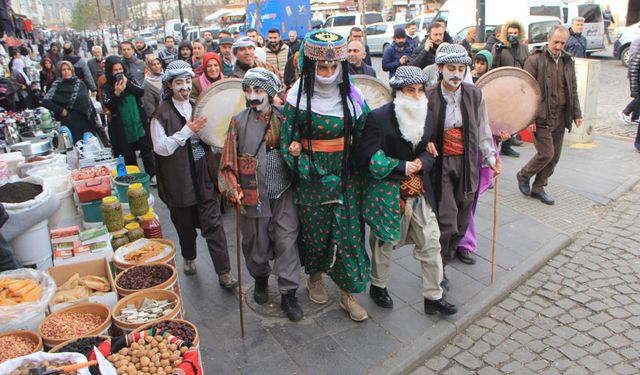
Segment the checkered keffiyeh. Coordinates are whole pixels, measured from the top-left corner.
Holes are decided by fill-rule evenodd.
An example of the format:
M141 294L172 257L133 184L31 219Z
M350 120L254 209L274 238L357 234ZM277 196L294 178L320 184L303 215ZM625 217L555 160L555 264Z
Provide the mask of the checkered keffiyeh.
M163 77L162 81L166 83L172 80L177 77L182 77L180 78L188 77L193 78L195 75L192 68L188 62L180 60L175 60L170 63L166 68Z
M242 84L243 90L246 90L247 87L258 87L266 91L267 94L271 97L273 97L279 92L281 84L279 79L275 74L268 70L263 68L252 68L247 71L243 79Z
M460 64L471 65L472 61L468 54L467 50L462 46L457 44L443 43L437 50L435 59L435 63L439 65L448 64Z
M410 85L417 84L424 84L428 81L428 77L425 74L420 68L413 66L400 66L396 71L395 75L389 81L390 87L396 89Z
M245 37L247 36L239 38L232 44L232 54L234 54L235 56L236 49L244 47L256 47L254 42L252 38L250 37Z

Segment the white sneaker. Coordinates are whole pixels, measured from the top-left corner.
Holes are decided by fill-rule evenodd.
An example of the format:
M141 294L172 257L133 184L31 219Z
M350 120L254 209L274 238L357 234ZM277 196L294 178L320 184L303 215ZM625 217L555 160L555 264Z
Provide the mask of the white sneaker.
M151 185L149 186L157 186L157 181L156 176L153 176L150 180L149 184Z
M633 125L634 125L634 123L631 119L631 115L625 115L623 111L619 111L621 112L618 112L618 116L623 123L628 126Z

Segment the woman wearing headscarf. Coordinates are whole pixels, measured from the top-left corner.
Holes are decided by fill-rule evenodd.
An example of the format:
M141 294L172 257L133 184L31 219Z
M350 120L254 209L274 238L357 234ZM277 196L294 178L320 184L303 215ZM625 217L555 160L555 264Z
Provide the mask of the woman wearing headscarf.
M55 68L52 61L49 57L44 57L42 61L42 69L39 74L40 78L40 86L44 93L47 93L56 78L56 73Z
M144 94L144 88L127 76L127 72L119 56L111 56L106 59L105 66L105 74L107 81L102 87L103 103L111 112L111 124L108 129L114 157L123 156L127 165L137 165L136 150L140 150L140 154L146 173L152 177L152 183L155 182L155 175L153 153L149 132L147 117L142 104L142 98Z
M11 66L11 79L18 83L20 88L18 92L18 109L30 109L34 108L34 99L32 95L31 88L31 81L25 72L25 63L23 59L18 56L12 60L13 62Z
M191 94L191 99L197 99L202 92L206 91L211 84L224 79L224 76L221 70L222 64L220 56L214 52L209 52L204 55L202 66L203 73L198 77L196 76L193 81L193 88Z
M160 102L162 91L162 79L163 75L162 60L155 55L152 54L147 56L146 63L148 72L145 78L144 87L143 106L148 117L152 116Z
M82 139L85 132L90 132L96 134L96 125L95 116L88 89L82 80L75 76L73 65L67 61L60 61L58 65L59 78L54 81L46 95L43 101L44 107L52 111L56 119L70 129L74 143Z

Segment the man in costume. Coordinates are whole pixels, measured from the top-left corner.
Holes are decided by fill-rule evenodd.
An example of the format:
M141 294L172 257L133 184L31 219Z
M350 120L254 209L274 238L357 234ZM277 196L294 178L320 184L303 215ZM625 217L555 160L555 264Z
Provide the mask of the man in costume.
M446 316L457 313L457 307L445 301L441 284L443 277L443 267L440 249L438 224L433 209L436 205L428 174L435 160L427 151L427 144L435 137L435 127L432 114L428 114L428 102L423 88L428 79L419 67L398 67L395 76L388 82L393 89L394 101L374 110L368 116L364 132L358 148L358 164L361 169L368 169L370 174L369 184L363 205L363 216L371 228L372 265L370 295L376 304L385 308L393 308L393 301L386 288L392 251L408 244L415 244L414 256L421 264L423 284L424 309L427 314L441 313Z
M310 300L321 305L329 300L322 279L322 273L327 273L341 290L340 305L356 321L362 321L368 318L367 312L352 294L364 291L369 278L369 260L365 251L363 223L360 212L361 190L365 176L354 168L354 147L364 126L365 117L368 110L361 92L348 81L347 42L341 35L323 30L317 30L308 34L304 41L303 53L300 62L300 79L291 87L284 109L285 120L283 125L281 149L298 185L294 197L297 206L301 229L300 250L306 273L310 274L308 285Z
M255 280L254 299L259 305L268 302L268 281L271 271L269 260L274 259L274 271L278 276L278 285L281 295L281 308L291 321L299 321L304 315L296 297L300 276L300 264L297 244L298 230L297 210L293 202L290 173L280 151L280 141L283 116L279 109L273 106L273 99L280 89L280 82L275 74L263 68L254 68L247 71L242 82L248 108L232 118L227 135L219 175L219 184L221 192L234 203L243 205L243 214L241 218L242 248L248 270Z
M178 234L182 255L185 260L184 273L188 275L196 274L196 227L201 228L201 234L205 239L221 286L230 291L234 289L237 283L231 275L227 244L221 218L220 203L216 189L218 158L212 151L211 147L201 142L196 133L206 125L206 118L192 119L193 104L189 100L194 74L190 64L181 60L175 60L168 65L163 76L163 100L154 112L150 126L155 156L159 196L169 209L171 219Z
M562 26L554 26L549 33L549 45L534 50L525 65L525 69L536 79L542 94L542 100L539 104L534 125L530 125L529 130L534 134L534 145L537 152L532 158L517 174L519 189L523 194L538 199L544 204L552 205L556 202L544 190L560 158L565 129L570 131L573 123L579 128L582 124L582 116L577 93L577 87L574 60L563 48L569 36L569 31ZM530 184L530 178L535 176L532 186Z
M481 91L472 84L462 83L472 60L462 45L446 44L439 48L435 61L443 77L439 83L428 88L426 93L436 126L436 151L431 153L438 155L432 174L433 186L437 204L437 214L440 231L441 253L445 262L455 256L460 240L464 237L470 218L475 192L478 186L479 170L477 155L479 149L482 155L482 164L490 166L496 176L501 170L501 165L496 160L494 146L484 99ZM470 254L458 253L459 258ZM445 287L449 286L445 276Z

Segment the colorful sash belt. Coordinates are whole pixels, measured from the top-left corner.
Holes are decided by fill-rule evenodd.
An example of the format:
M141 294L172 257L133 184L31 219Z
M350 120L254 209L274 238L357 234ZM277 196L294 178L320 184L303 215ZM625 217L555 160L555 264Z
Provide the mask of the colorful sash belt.
M329 153L334 152L340 152L344 151L344 137L332 139L314 139L310 140L306 139L300 139L303 149L309 149L309 142L311 145L311 149L315 152L325 152Z
M453 128L445 131L444 134L444 156L453 156L464 155L464 137L462 128Z

